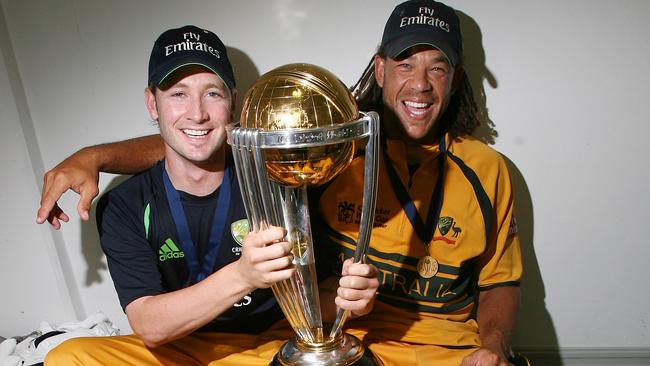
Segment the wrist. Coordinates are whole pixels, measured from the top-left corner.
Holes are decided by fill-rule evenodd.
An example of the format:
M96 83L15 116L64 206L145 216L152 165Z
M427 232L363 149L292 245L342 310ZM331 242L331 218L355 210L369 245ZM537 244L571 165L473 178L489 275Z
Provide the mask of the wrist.
M232 283L239 284L242 288L239 290L243 293L248 293L252 292L257 289L254 283L248 277L249 273L243 267L241 263L242 259L240 256L240 259L226 266L232 274L232 278L229 279L234 282Z
M490 351L496 354L501 358L505 360L509 359L508 358L509 351L509 347L503 343L501 342L494 342L492 343L482 343L481 347Z
M103 171L106 167L106 162L104 158L109 155L105 154L102 154L96 146L90 146L82 148L75 153L83 162L84 166L89 167L93 167L97 171Z
M509 337L506 336L503 331L497 330L493 330L481 337L481 347L489 349L496 353L500 355L507 356L510 348L509 343Z

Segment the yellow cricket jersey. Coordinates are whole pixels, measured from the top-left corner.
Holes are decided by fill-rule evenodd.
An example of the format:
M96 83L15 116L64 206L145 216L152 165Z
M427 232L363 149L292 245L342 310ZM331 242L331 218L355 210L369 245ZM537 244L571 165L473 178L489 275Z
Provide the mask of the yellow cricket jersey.
M379 270L380 287L375 308L371 314L349 322L349 327L367 330L369 337L421 344L460 346L479 346L478 329L473 314L480 289L487 289L494 286L517 285L522 272L521 256L513 210L513 195L506 165L500 154L485 144L471 137L452 139L446 138L447 153L441 157L438 145L419 147L420 165L410 176L406 159L407 149L402 141L388 139L385 153L416 207L422 221L426 219L438 175L438 159L444 158L443 199L437 226L428 246L416 233L392 187L384 162L380 163L378 198L368 257ZM355 158L350 167L324 190L318 201L319 215L325 222L324 237L314 239L337 243L339 259L351 257L354 251L362 205L364 157ZM418 271L418 261L427 256L433 258L427 271Z

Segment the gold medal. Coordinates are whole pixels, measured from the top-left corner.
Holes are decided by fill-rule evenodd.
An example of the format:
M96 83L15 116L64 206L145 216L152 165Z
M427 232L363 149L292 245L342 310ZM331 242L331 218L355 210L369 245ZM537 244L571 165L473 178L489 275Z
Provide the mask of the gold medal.
M438 271L438 263L436 259L432 257L427 255L419 259L417 266L417 270L421 277L426 278L430 278L434 276Z

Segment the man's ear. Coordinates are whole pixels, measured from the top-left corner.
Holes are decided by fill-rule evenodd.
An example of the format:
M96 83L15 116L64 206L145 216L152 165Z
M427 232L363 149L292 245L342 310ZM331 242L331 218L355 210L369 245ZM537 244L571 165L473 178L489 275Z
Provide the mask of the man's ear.
M375 55L374 60L374 73L376 81L379 87L383 87L384 79L385 58L382 57L378 55Z
M155 96L153 91L148 87L146 87L144 91L145 103L151 119L154 121L158 121L158 114Z

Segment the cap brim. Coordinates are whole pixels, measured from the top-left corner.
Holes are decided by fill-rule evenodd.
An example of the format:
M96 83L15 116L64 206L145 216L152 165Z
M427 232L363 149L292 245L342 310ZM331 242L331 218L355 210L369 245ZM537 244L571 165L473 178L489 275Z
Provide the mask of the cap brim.
M206 68L218 76L224 83L227 86L231 89L233 89L235 85L234 81L227 77L226 71L222 69L218 63L212 62L206 62L205 57L201 57L201 55L197 55L193 57L189 57L184 55L176 59L171 59L167 62L159 66L150 79L149 83L155 86L159 85L164 82L167 78L182 67L193 65L198 65Z
M445 56L452 66L458 65L458 55L444 38L444 35L434 34L433 33L418 31L409 33L385 45L386 54L390 57L394 59L407 50L414 46L421 45L429 45L441 51Z

